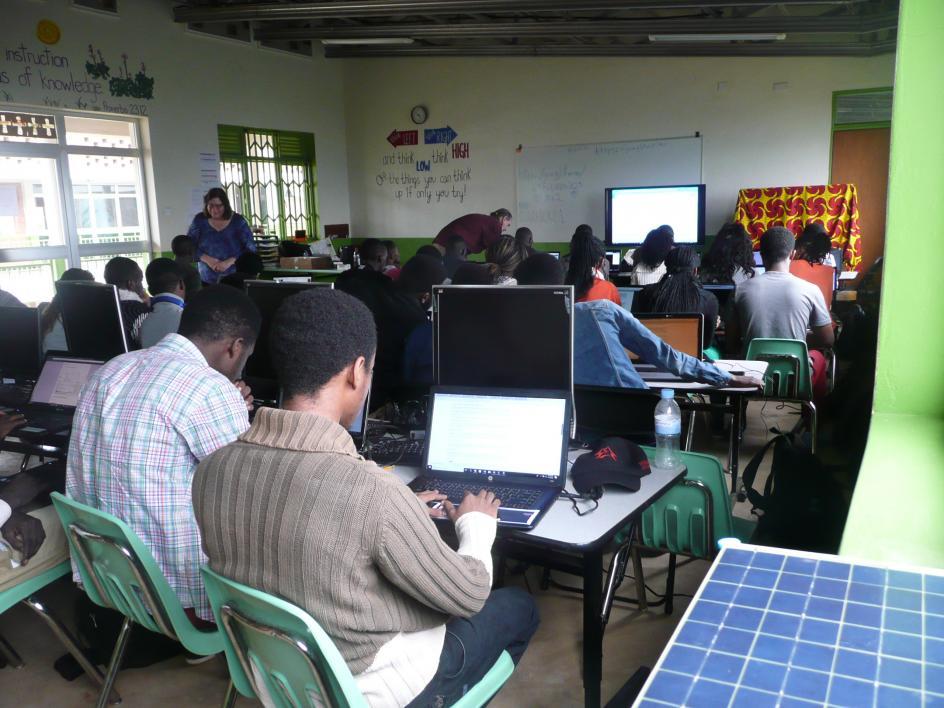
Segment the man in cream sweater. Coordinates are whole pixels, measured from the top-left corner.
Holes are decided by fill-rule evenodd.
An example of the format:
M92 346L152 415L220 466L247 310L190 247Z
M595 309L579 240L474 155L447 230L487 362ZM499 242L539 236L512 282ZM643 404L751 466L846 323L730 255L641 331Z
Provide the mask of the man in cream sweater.
M538 624L537 612L531 596L517 588L491 591L493 546L499 501L490 493L469 494L457 509L446 500L443 511L432 511L426 503L445 499L437 493L413 494L397 477L360 457L346 429L360 410L370 386L377 338L371 313L360 301L339 291L316 288L289 298L275 316L269 344L283 390L283 410L260 409L247 433L201 462L193 484L194 508L211 568L225 576L287 599L309 612L333 639L371 706L452 705L485 674L504 649L518 662ZM442 541L430 515L447 514L455 524L460 547L455 552Z

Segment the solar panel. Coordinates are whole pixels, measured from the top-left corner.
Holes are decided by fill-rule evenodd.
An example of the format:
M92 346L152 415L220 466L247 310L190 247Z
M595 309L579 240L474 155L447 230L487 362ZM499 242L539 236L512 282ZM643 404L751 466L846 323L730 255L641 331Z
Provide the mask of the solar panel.
M669 705L741 707L833 705L838 706L944 706L944 575L941 571L891 568L844 560L840 557L733 543L721 551L634 704L646 708Z

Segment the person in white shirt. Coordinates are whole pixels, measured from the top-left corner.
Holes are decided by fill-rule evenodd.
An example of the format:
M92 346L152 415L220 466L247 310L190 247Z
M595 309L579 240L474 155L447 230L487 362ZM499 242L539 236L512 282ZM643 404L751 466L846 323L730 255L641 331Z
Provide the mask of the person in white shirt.
M649 232L639 247L625 254L623 268L627 268L631 272L633 285L645 286L659 282L666 271L665 258L674 246L674 230L669 225L662 225Z

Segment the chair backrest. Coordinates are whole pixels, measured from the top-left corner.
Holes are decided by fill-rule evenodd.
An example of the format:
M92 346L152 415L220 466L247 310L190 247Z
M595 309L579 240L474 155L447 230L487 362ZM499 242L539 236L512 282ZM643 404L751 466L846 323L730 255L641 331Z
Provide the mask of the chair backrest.
M345 662L330 638L311 616L290 602L226 578L205 566L201 569L214 614L223 636L223 645L233 683L240 693L248 697L266 697L265 704L288 708L306 706L336 706L340 708L366 708L366 704Z
M148 548L124 522L111 515L54 492L50 496L65 530L73 560L89 598L98 605L116 610L149 630L163 634L179 641L190 651L203 655L220 652L222 648L220 633L216 631L203 631L196 629L187 617L179 600L163 575Z
M827 309L831 309L836 279L836 267L820 264L813 264L801 259L790 261L790 273L817 286L823 294Z
M764 378L764 395L768 397L804 400L811 400L812 394L811 372L807 344L800 340L761 338L755 338L749 343L745 359L766 361L768 365Z
M655 548L665 548L674 553L688 554L705 558L711 557L716 549L716 539L736 536L723 469L717 459L712 456L695 453L681 452L682 463L687 467L686 476L643 512L640 528L643 545ZM654 460L655 449L644 448L647 454Z

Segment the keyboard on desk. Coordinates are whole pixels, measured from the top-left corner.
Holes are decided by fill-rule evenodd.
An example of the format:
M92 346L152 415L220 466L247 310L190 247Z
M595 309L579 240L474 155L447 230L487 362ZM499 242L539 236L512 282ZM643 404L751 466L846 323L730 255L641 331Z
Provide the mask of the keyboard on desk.
M384 438L372 444L370 450L371 459L380 462L392 463L397 462L404 464L421 464L425 449L425 440L396 439Z
M546 490L539 488L490 484L476 487L467 481L459 481L436 478L419 477L409 484L411 488L415 492L438 490L441 494L446 494L450 502L457 506L461 503L466 493L478 494L483 488L494 493L500 500L502 507L518 509L533 509Z

